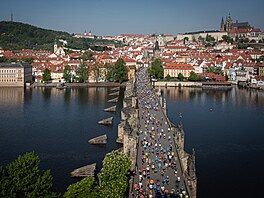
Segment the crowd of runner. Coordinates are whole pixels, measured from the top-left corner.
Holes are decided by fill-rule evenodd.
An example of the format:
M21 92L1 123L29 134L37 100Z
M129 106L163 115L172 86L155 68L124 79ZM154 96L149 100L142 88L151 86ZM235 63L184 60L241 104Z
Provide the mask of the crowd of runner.
M166 197L187 198L189 197L183 184L181 171L180 170L175 148L173 140L173 134L162 111L161 112L159 102L147 78L146 69L143 69L137 72L136 91L138 99L139 115L139 121L138 134L139 138L138 153L134 183L133 190L130 194L130 197L142 198Z

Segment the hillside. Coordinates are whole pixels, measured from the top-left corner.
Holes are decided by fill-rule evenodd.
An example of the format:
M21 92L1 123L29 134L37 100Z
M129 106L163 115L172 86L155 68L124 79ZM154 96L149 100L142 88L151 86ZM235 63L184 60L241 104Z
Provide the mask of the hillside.
M89 49L90 45L103 44L114 44L117 46L121 44L113 41L98 39L93 39L73 38L70 34L66 32L49 30L18 22L12 22L2 21L0 24L0 47L6 50L33 49L40 50L38 49L53 51L53 45L55 40L62 39L67 40L68 45L67 46L68 48L79 49ZM98 51L106 49L101 47L91 47Z
M44 49L51 50L55 40L55 38L66 37L70 37L70 33L50 30L40 28L27 24L16 22L9 22L3 21L1 22L0 23L0 46L4 49L8 49L12 50L19 49Z

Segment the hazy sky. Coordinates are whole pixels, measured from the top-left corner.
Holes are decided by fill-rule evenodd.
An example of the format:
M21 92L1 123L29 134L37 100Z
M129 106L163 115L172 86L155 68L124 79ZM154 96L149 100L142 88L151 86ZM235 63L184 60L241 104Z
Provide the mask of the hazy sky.
M93 34L100 35L117 35L123 33L139 33L143 34L154 33L165 33L176 34L180 32L186 32L202 30L218 30L222 16L227 16L230 11L232 19L242 21L248 21L252 26L261 28L264 32L264 0L220 0L216 1L210 0L92 0L0 0L0 20L10 21L11 10L14 14L14 21L26 23L45 28L56 30L66 31L70 33L83 33L86 29L87 33L91 30Z

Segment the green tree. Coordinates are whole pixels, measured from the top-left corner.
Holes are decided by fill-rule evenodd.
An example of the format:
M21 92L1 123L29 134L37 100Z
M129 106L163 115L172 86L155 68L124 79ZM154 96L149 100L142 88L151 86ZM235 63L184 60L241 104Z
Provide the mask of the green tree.
M178 75L178 79L181 81L183 81L184 77L182 73L179 73Z
M166 80L170 80L171 78L171 77L168 73L166 77L165 76Z
M215 40L215 38L208 34L206 36L206 41L209 42L214 42Z
M49 170L42 173L39 169L40 160L38 156L32 152L30 152L18 157L15 161L7 165L6 168L0 167L0 182L1 180L0 189L0 197L56 197L56 194L51 191L52 185L52 177Z
M230 37L226 35L223 35L222 37L223 41L227 42L228 43L232 43L233 45L234 41L231 37Z
M43 73L42 78L42 79L45 83L51 80L51 71L47 68L46 67Z
M226 73L225 76L226 81L230 80L229 79L228 75Z
M71 69L69 65L65 66L63 73L63 80L64 78L66 82L70 82L71 78Z
M114 151L106 155L103 161L103 166L99 175L98 174L100 189L100 193L101 197L117 198L121 197L119 198L125 197L125 192L127 191L128 185L128 172L130 169L132 164L131 161L126 154L118 152L119 151Z
M0 62L8 62L8 60L5 56L1 56L3 57L0 57Z
M17 62L17 59L16 58L13 58L9 59L9 62Z
M189 41L189 37L184 37L183 41L184 43L185 45L187 40L187 43Z
M198 41L204 42L204 38L201 36L199 36L198 39Z
M208 67L206 70L207 73L212 73L220 75L224 76L222 75L224 75L222 69L219 67Z
M113 78L113 74L114 66L108 63L105 64L106 72L106 80L108 80L108 81L112 79Z
M64 195L65 198L84 198L88 197L91 198L95 198L99 197L99 195L97 183L96 183L94 178L89 176L76 183L70 185L67 189L67 190Z
M121 58L119 58L115 64L113 71L113 75L114 81L121 83L125 80L127 79L128 70L123 59Z
M100 67L98 62L96 62L94 68L93 67L93 71L95 78L95 79L98 84L98 81L101 75Z
M94 55L92 51L91 50L87 50L82 54L81 59L84 60L93 60L94 59Z
M23 57L22 62L31 63L29 64L33 63L34 59L32 58L24 58Z
M88 66L84 63L81 63L83 64L79 64L81 65L77 68L76 73L78 77L77 80L78 78L78 82L83 83L87 80L89 80L89 75L90 71Z
M149 70L150 75L155 78L158 79L160 79L164 77L164 69L162 65L162 63L160 59L155 59L153 63L152 61L151 68Z
M195 72L191 71L190 74L189 78L187 79L190 81L197 81L197 76Z

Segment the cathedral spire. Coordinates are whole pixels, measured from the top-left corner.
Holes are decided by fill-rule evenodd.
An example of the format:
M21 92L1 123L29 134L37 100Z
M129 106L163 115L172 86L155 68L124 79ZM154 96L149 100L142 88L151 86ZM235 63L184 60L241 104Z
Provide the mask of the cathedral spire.
M11 12L11 22L13 22L13 12Z
M225 26L223 16L222 17L222 18L220 26L220 30L221 32L225 31Z

